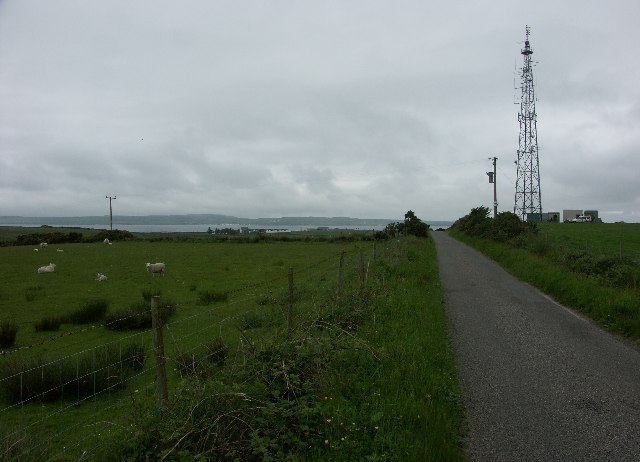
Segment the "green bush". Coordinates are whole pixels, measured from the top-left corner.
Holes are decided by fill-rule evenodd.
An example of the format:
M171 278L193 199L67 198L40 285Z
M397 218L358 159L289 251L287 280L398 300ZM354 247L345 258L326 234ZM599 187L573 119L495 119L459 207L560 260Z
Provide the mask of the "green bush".
M411 235L417 237L424 238L428 237L430 229L429 225L418 218L413 211L409 210L405 215L404 222L389 223L384 230L374 233L374 239L382 240L389 239L399 236L404 236Z
M511 212L501 212L493 219L489 217L489 208L480 206L471 210L469 214L457 220L451 227L452 230L456 230L464 233L470 236L485 238L500 242L517 241L523 236L537 233L535 223L522 221L518 216Z

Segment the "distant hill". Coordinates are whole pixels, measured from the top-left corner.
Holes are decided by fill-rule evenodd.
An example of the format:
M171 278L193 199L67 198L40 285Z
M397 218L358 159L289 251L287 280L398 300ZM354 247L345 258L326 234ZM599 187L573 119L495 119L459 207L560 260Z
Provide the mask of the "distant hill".
M296 217L260 218L254 219L215 214L186 214L180 215L113 216L113 225L200 225L233 224L245 225L286 226L306 225L321 226L377 226L383 225L400 220L388 219L364 219L345 217ZM84 226L93 225L109 225L109 215L100 216L58 217L33 217L11 216L0 216L0 225L49 225L53 226L78 225Z

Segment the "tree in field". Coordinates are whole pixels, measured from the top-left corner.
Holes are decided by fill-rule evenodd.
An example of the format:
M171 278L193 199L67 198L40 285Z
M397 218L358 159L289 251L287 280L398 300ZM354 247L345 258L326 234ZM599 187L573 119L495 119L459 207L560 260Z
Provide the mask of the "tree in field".
M388 239L400 236L412 235L418 237L427 238L430 229L428 224L425 223L417 217L413 211L409 210L404 216L404 222L390 223L383 231L376 233L376 238L381 239Z

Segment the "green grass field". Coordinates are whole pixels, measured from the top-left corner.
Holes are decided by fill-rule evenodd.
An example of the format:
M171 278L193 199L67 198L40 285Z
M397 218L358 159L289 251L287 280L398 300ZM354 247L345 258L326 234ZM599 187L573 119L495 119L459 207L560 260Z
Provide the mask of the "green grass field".
M235 449L238 460L247 460L249 446L258 460L281 459L304 460L462 460L462 408L448 337L433 243L427 239L375 244L368 241L329 241L312 239L286 242L257 240L218 242L184 237L178 240L61 244L35 252L31 246L0 248L0 321L10 320L18 326L15 350L0 358L0 369L7 360L41 358L55 365L57 360L72 361L102 345L142 344L148 353L144 368L129 379L124 390L108 390L81 400L44 401L36 398L25 404L0 404L0 435L4 460L110 460L115 451L125 451L129 460L154 460L166 455L168 460L191 460L207 451L196 436L201 428L241 445ZM158 293L178 307L164 330L171 406L170 414L159 420L150 329L120 332L107 329L102 322L79 325L63 324L58 332L36 332L35 325L42 318L67 314L94 300L107 300L109 313L143 301L143 293ZM203 358L209 345L222 338L228 351L227 363L204 372L194 358ZM227 406L251 423L252 432L228 423L233 432L207 426L230 414L216 414ZM295 307L291 331L287 323L289 267L293 269ZM145 262L166 262L166 276L152 275L145 270ZM37 268L51 262L57 264L55 273L37 274ZM226 300L207 302L206 294L228 293ZM196 413L207 401L217 399L206 412ZM338 274L343 275L340 296L336 296ZM106 282L94 281L97 272L107 274ZM193 357L193 371L181 360ZM340 255L344 253L344 267L339 274ZM233 401L229 396L252 398Z
M622 256L640 260L640 224L636 223L538 223L539 235L554 245L585 251L595 254L613 257Z

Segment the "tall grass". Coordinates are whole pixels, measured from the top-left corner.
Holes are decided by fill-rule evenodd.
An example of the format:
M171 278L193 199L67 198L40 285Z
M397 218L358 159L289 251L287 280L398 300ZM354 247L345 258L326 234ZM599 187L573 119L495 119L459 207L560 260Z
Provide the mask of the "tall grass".
M15 341L18 329L18 326L12 321L2 320L4 321L0 321L0 348L4 349L12 347L15 343Z
M0 377L4 377L0 384L0 389L5 400L13 404L23 404L35 400L46 402L64 399L79 400L107 391L124 388L129 377L135 371L140 370L144 362L144 352L138 344L132 344L122 348L113 345L99 347L84 353L61 359L52 361L34 357L23 359L9 358L0 364Z
M121 331L122 330L128 330L147 329L152 327L152 320L150 304L146 303L144 300L130 305L123 309L114 311L107 314L104 319L105 325L108 329ZM173 301L162 301L159 308L159 312L160 320L163 324L175 313L177 306Z
M86 302L82 307L69 313L63 317L64 321L73 324L83 324L96 322L103 319L107 311L109 304L107 300L101 299Z

